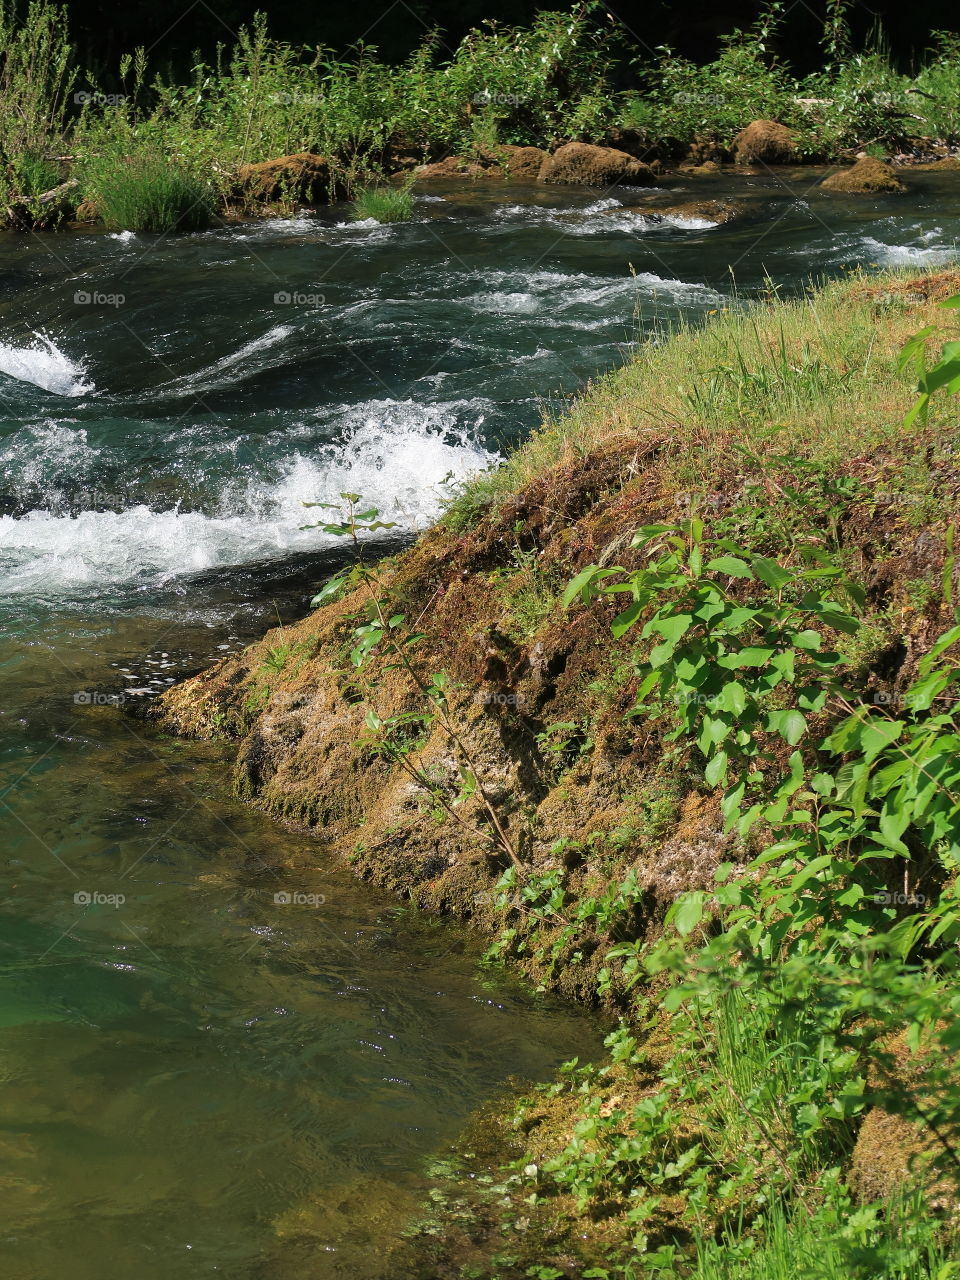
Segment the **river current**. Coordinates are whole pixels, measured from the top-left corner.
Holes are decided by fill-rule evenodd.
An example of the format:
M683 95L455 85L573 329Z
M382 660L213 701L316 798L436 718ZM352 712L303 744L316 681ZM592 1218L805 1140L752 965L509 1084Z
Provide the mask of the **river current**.
M563 1059L597 1053L600 1032L591 1020L481 966L478 944L453 925L426 919L323 865L322 843L281 829L227 794L220 748L173 742L123 710L298 612L341 553L302 504L356 491L405 537L432 520L463 477L495 462L590 377L623 361L639 338L761 292L769 279L788 292L855 267L952 263L960 230L960 186L953 175L922 175L910 196L850 200L819 195L809 170L774 177L704 180L663 193L621 190L607 194L493 184L435 187L418 197L410 224L349 222L345 208L173 237L90 232L0 237L0 1095L0 1273L12 1280L180 1280L211 1275L250 1280L379 1276L383 1252L427 1186L426 1164L509 1078L546 1079ZM755 216L717 228L699 217L651 217L658 204L727 195L746 201Z

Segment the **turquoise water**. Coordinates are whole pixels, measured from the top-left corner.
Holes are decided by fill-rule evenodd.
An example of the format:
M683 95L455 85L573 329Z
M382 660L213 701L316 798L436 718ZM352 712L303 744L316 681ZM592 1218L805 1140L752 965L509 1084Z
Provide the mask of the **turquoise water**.
M225 795L219 749L167 740L123 710L299 611L340 552L328 537L308 529L302 503L356 490L409 534L432 518L458 478L488 463L537 424L543 407L619 361L650 326L702 317L739 292L759 291L768 275L788 289L853 266L950 262L960 222L960 186L942 176L903 200L836 202L817 196L808 173L736 184L757 220L715 229L690 220L653 221L627 206L724 193L723 184L662 196L465 187L421 198L412 225L346 224L344 211L172 238L84 233L0 240L0 956L0 1185L3 1195L0 1272L17 1280L179 1280L216 1274L246 1280L380 1276L384 1251L424 1188L424 1164L511 1075L543 1080L562 1059L597 1051L596 1024L479 967L476 941L324 868L322 842L284 831Z

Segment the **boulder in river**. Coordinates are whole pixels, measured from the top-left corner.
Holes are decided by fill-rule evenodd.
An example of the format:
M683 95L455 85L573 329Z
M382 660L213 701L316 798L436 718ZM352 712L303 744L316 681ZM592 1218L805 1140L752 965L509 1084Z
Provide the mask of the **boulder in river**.
M863 157L850 168L831 175L820 184L823 190L853 193L889 193L904 192L906 188L891 165L883 161L870 157Z
M731 200L695 200L647 211L648 215L658 215L662 217L707 221L717 225L722 225L747 215L748 209L744 204Z
M548 154L538 147L530 146L500 145L494 149L493 154L498 165L505 170L510 177L535 180L538 176L543 163Z
M671 219L706 222L716 225L721 225L748 215L749 211L746 205L732 200L695 200L668 206L648 206L618 207L603 211L608 215L615 216L627 212L641 216L653 222L660 222Z
M539 180L543 182L607 187L620 184L655 186L654 174L651 167L616 149L575 142L564 144L551 155L546 156L539 171Z
M792 131L777 121L767 120L756 120L751 123L736 136L733 143L734 157L737 163L750 165L755 164L775 165L797 163L798 156Z
M270 201L289 197L308 203L318 203L345 198L347 194L344 184L324 157L311 153L299 153L264 162L244 165L238 171L238 187L245 196L257 200Z

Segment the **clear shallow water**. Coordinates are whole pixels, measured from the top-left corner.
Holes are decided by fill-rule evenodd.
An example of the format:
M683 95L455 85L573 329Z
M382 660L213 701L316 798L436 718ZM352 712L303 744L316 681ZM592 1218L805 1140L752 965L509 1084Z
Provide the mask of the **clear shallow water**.
M285 832L226 797L215 749L168 742L109 702L147 696L297 611L338 554L301 505L353 489L409 532L432 518L451 481L483 465L538 424L542 403L617 362L649 326L703 315L739 292L759 290L768 275L788 289L855 265L934 265L951 259L960 221L960 186L942 177L902 200L847 202L817 196L809 172L734 188L756 206L757 221L715 229L689 219L657 222L627 208L724 194L723 182L609 197L531 188L436 189L409 226L341 225L342 212L176 238L85 234L0 239L0 989L0 1178L4 1203L0 1271L16 1280L176 1280L218 1274L241 1280L377 1276L380 1257L422 1188L422 1164L511 1073L544 1078L561 1059L597 1049L593 1023L483 974L460 930L419 918L343 876L324 873L319 844ZM312 903L276 903L275 893L314 895Z

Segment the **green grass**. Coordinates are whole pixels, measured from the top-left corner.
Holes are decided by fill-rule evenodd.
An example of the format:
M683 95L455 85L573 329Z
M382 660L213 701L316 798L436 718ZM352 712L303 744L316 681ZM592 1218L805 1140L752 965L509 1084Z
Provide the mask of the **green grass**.
M692 1280L876 1280L953 1280L960 1272L937 1238L937 1226L918 1197L902 1203L855 1209L843 1192L833 1188L823 1203L811 1211L798 1208L789 1216L781 1200L772 1200L758 1235L725 1241L700 1240L694 1269L682 1272Z
M643 343L628 364L601 377L559 417L547 417L539 430L498 471L481 473L453 503L447 518L458 529L559 464L572 463L599 449L657 449L672 471L678 487L714 489L723 468L742 467L744 452L761 462L787 454L825 468L876 447L908 451L918 433L904 430L903 417L915 400L915 376L898 371L898 357L906 339L928 323L948 329L951 314L931 304L909 302L905 281L919 279L926 273L913 271L854 276L824 285L801 298L764 304L734 303L717 309L701 326L686 326ZM949 406L938 409L941 423L950 420ZM960 270L953 291L960 292Z
M155 152L143 151L128 157L108 152L93 160L87 169L87 188L105 225L114 229L161 233L202 229L210 224L216 206L211 187L183 167Z
M382 185L362 189L355 197L351 213L353 218L357 220L373 219L380 223L388 223L408 221L413 217L413 199L409 186L397 187Z

